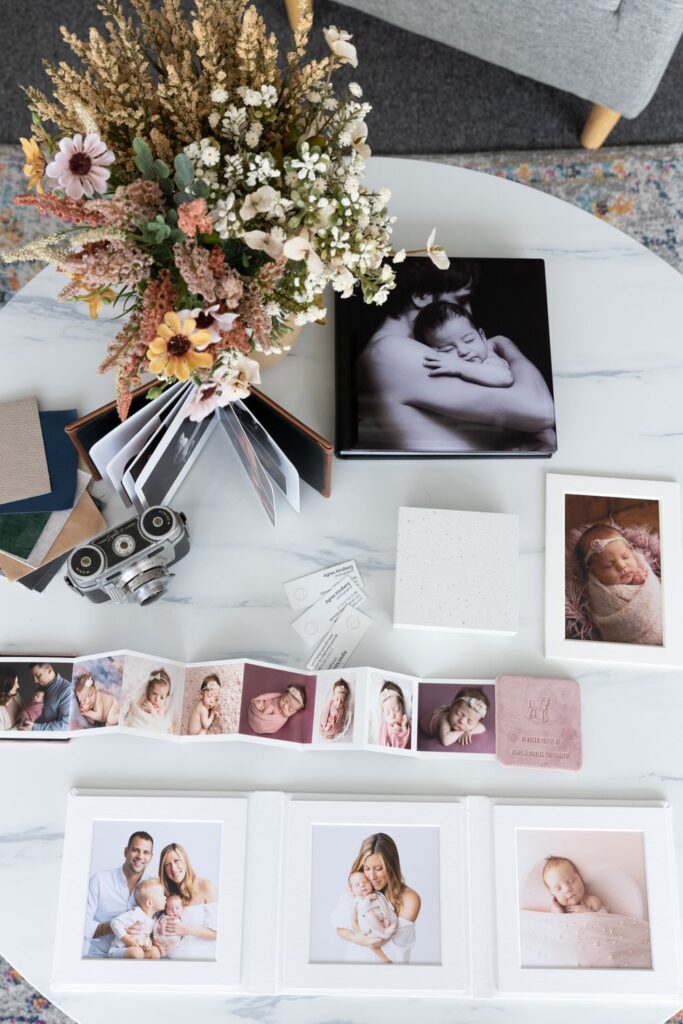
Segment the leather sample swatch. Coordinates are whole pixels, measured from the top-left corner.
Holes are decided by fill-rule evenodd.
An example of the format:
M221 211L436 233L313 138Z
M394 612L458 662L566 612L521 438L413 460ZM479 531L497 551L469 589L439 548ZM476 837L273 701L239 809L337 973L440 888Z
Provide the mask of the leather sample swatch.
M50 492L50 480L37 403L35 397L0 403L0 504L22 500Z

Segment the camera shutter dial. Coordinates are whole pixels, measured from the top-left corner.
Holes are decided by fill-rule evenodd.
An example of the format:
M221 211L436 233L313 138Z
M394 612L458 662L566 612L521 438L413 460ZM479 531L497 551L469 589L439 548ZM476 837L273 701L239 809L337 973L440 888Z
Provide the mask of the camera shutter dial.
M96 547L92 545L87 545L76 550L72 555L70 561L70 566L73 573L82 578L89 578L99 573L104 567L104 558L100 550Z
M175 521L173 514L168 508L162 507L152 507L145 512L141 517L139 523L140 529L143 534L150 539L154 540L158 540L167 536L174 529Z

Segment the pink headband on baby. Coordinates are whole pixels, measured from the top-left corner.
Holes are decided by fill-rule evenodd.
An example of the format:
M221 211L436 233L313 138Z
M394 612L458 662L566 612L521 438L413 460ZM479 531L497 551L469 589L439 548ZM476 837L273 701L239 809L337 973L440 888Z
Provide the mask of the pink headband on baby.
M596 538L591 541L589 545L589 549L588 553L585 557L585 562L587 565L591 557L595 554L602 554L607 546L612 543L621 540L629 546L625 538L621 535L605 539L600 538Z
M484 718L487 711L487 707L483 700L475 697L462 697L457 698L457 702L463 702L479 715L480 718Z
M397 699L403 702L400 694L392 689L388 689L380 694L380 702L383 703L390 699Z

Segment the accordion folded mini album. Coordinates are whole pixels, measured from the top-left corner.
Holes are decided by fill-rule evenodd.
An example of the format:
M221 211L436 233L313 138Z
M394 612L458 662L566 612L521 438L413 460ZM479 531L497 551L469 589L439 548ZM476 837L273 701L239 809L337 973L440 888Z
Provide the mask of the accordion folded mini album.
M495 758L508 765L578 770L582 764L580 688L576 680L507 676L492 680L426 680L372 668L350 668L310 672L244 659L189 664L127 651L119 651L68 659L48 659L43 656L0 659L0 738L24 740L57 740L114 730L180 741L235 739L343 750L375 749L396 755Z
M518 996L669 999L681 990L681 951L670 813L667 805L553 802L479 798L327 797L276 792L192 794L74 791L69 796L53 975L56 989L205 990L258 994L447 995L472 999Z

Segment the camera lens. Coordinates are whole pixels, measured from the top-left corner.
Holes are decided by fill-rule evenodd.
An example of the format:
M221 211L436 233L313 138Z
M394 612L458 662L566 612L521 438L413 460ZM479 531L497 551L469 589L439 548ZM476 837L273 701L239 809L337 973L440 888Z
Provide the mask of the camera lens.
M71 556L70 561L70 567L73 573L82 578L89 578L94 576L100 572L104 566L104 558L101 551L96 547L92 545L88 545L76 549Z
M174 524L174 520L173 515L170 510L164 507L154 507L147 510L141 517L139 523L142 533L149 538L155 540L166 536L172 531Z
M165 561L160 555L152 558L142 559L133 565L120 576L120 584L126 595L133 598L141 606L149 604L160 597L166 592L172 574L168 573Z

